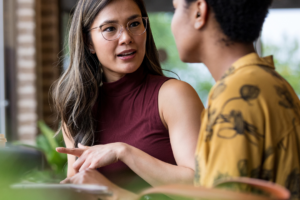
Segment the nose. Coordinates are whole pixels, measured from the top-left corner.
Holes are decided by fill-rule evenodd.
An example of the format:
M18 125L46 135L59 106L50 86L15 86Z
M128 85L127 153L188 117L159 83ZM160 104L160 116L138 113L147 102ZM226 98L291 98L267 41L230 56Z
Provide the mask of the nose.
M125 44L129 44L133 42L133 39L131 34L126 28L122 28L124 29L122 30L121 35L119 39L119 43L120 45Z

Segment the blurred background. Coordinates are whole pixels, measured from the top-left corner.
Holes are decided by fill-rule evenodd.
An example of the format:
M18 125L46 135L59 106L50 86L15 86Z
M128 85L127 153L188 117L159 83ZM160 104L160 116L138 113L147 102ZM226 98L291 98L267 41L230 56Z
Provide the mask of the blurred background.
M54 147L63 145L61 136L53 139L54 131L58 126L51 108L51 101L49 90L52 84L67 67L69 62L66 42L68 31L68 24L77 0L0 0L0 133L4 133L10 144L34 147L45 155L51 170L60 173L66 162L66 157L55 154ZM277 69L290 83L300 96L300 47L300 0L275 0L266 21L260 38L256 43L256 50L263 56L274 55ZM166 72L166 76L173 76L189 83L193 86L205 104L210 89L215 82L203 64L185 64L180 61L170 27L173 14L172 0L144 0L149 14L151 26L160 55L160 59L163 69L170 70L177 74Z

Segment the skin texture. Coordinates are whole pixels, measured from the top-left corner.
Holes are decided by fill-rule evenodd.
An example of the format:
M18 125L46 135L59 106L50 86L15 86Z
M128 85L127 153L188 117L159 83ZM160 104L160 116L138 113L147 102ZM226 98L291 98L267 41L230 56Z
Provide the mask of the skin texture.
M248 44L233 42L235 43L226 44L223 40L228 38L224 34L215 18L213 13L207 4L205 0L198 0L187 6L185 0L173 0L173 5L176 10L172 22L172 30L180 57L183 62L196 63L204 63L207 67L215 80L218 81L226 71L235 61L244 56L255 51L252 43Z
M109 182L106 178L101 175L94 175L95 171L88 171L90 170L113 163L120 160L132 169L137 174L153 186L167 184L192 184L194 175L194 154L200 126L200 115L203 109L202 103L194 89L188 84L184 82L176 80L169 80L163 84L159 92L158 100L159 106L159 113L163 123L169 131L171 144L175 159L178 167L161 161L132 146L122 143L117 143L87 147L79 145L79 148L74 148L72 139L67 137L68 133L64 131L64 138L67 148L57 148L58 153L68 153L68 178L61 183L94 183L108 185L110 189L127 197L131 197L132 193L128 193ZM95 52L103 66L104 74L108 82L116 81L123 77L126 73L131 73L138 69L142 60L138 57L129 63L121 61L116 58L116 54L124 50L132 48L136 49L142 59L145 54L145 44L146 36L132 36L125 31L119 39L114 41L108 41L104 40L101 34L96 31L92 33L93 45L91 48L91 53ZM101 11L97 17L92 27L97 26L103 21L109 19L115 19L120 21L124 27L127 23L126 19L131 16L141 12L132 0L116 0ZM75 156L80 157L75 163Z
M118 80L124 76L128 73L132 73L137 70L140 66L143 60L145 55L146 39L146 33L139 35L133 35L128 32L126 28L127 26L128 18L134 15L142 16L138 6L131 0L118 0L114 1L105 7L98 15L94 21L91 28L98 27L108 20L116 20L119 24L123 26L123 32L119 39L111 41L108 41L102 37L101 31L99 28L91 31L91 36L92 40L90 49L91 53L96 53L97 56L102 65L105 76L107 82L113 82ZM125 50L129 50L133 49L137 51L135 58L129 61L124 61L117 57L118 54Z

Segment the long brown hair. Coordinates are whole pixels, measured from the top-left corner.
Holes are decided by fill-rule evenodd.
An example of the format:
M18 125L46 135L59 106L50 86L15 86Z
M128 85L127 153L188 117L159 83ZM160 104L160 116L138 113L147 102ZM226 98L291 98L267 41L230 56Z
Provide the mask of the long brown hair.
M98 97L98 92L102 78L100 67L99 68L100 63L96 55L90 53L89 46L89 40L90 36L88 31L99 12L113 0L79 0L73 15L70 28L68 41L69 49L70 63L68 68L61 77L55 84L52 92L53 96L54 107L57 112L57 115L62 124L61 126L65 133L74 140L74 145L76 148L79 142L85 145L94 145L94 134L95 125L92 113L92 109ZM146 53L141 67L143 67L147 73L164 76L159 62L157 50L154 41L149 22L147 30ZM141 11L143 17L148 17L143 1L144 0L132 0L137 4Z

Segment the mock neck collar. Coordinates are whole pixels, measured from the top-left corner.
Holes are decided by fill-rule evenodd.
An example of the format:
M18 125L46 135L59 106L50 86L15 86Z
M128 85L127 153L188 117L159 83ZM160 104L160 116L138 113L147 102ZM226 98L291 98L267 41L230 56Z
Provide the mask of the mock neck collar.
M123 77L117 81L108 83L109 82L103 82L103 84L101 87L106 95L113 96L118 96L127 94L135 90L143 81L146 75L146 73L143 67L141 65L135 72L128 74L127 74Z

